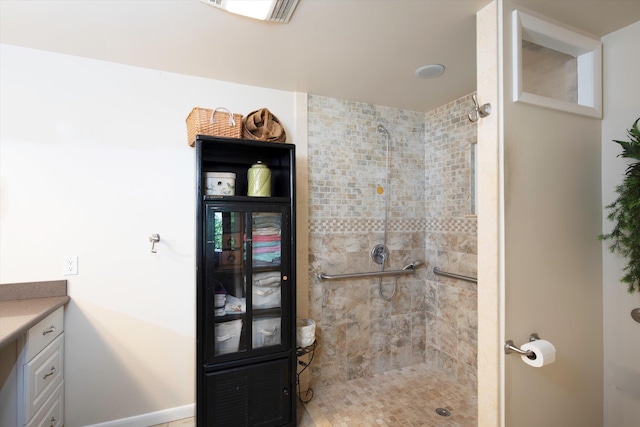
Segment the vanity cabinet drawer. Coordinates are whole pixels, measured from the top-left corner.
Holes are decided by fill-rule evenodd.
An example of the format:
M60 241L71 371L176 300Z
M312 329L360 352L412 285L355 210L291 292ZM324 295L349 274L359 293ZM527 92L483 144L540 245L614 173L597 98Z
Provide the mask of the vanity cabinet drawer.
M36 415L31 420L27 425L27 427L62 427L64 424L64 382L61 382L51 396Z
M26 341L26 360L28 361L32 359L58 336L64 331L63 307L61 307L39 322L27 332Z
M63 380L64 358L63 360L64 344L64 334L61 334L33 359L23 366L24 372L24 391L23 400L25 407L26 419L29 420L35 414L52 395L58 386Z

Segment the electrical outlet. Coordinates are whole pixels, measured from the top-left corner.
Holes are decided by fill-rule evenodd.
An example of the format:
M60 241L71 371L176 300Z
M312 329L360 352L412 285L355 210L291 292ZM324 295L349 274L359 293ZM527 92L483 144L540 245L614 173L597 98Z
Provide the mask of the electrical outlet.
M63 257L63 264L62 269L63 271L63 275L77 275L78 273L78 257L76 256L67 256Z

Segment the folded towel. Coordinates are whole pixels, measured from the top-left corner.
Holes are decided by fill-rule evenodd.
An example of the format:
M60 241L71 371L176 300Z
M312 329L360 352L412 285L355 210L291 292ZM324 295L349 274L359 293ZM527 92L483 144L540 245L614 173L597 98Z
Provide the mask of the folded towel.
M253 259L253 267L270 267L279 266L281 258L277 257L278 258L275 258L271 261L264 261Z
M278 246L266 247L254 247L253 249L253 253L256 254L273 253L277 253L279 254L281 250L281 245L276 245Z
M255 229L254 231L253 236L253 242L264 242L269 241L280 240L280 230L276 233L272 232L273 231L265 232L260 232L256 233ZM245 234L244 238L244 242L245 240L245 243L247 238Z
M278 247L281 246L280 238L276 240L264 241L253 242L253 247L256 248L274 247Z
M264 261L273 263L276 259L279 260L281 256L281 252L271 252L269 253L258 253L253 255L253 260Z
M267 227L263 228L253 229L253 236L279 236L281 233L281 229L276 227Z
M252 281L252 285L263 286L276 286L280 285L281 279L281 272L277 271L272 272L267 272L257 273L253 274Z

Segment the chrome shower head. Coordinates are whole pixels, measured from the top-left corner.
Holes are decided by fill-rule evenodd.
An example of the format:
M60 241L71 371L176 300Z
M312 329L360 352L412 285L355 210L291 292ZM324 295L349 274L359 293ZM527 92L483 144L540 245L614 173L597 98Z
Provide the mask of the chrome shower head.
M383 132L387 134L388 135L389 133L387 129L381 124L379 124L377 128L378 133L379 132Z
M423 265L423 262L419 261L415 261L407 265L403 268L403 270L407 270L411 269L412 270L416 269L422 265Z

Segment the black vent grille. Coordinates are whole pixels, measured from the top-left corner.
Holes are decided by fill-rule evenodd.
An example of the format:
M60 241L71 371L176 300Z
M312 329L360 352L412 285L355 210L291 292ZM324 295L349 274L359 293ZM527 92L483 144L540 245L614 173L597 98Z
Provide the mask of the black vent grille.
M226 377L223 376L219 377L215 384L215 410L213 416L215 426L248 426L248 397L249 389L247 377L242 375L234 375Z
M284 401L283 396L283 390L287 386L283 381L287 376L283 369L287 366L280 364L271 366L267 369L255 372L254 374L252 386L255 387L256 392L253 396L253 400L251 425L269 425L273 422L281 419L284 413L283 406Z

